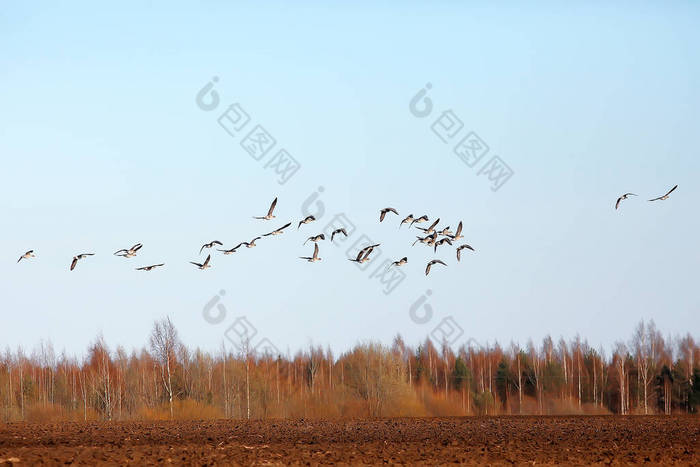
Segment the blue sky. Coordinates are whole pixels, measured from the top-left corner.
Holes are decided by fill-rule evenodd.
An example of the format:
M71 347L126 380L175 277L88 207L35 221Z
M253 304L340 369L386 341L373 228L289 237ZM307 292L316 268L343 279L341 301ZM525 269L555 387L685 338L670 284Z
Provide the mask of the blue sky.
M7 3L0 11L0 144L1 170L0 289L3 316L0 326L0 345L30 349L41 339L51 339L57 348L80 354L101 331L110 345L144 346L153 321L169 314L186 344L212 350L221 346L226 331L241 315L282 352L317 344L341 351L367 339L389 343L397 332L416 344L450 315L465 332L455 344L468 340L510 342L580 334L597 347L628 337L639 319L652 319L668 335L699 331L698 250L698 159L700 6L692 2L541 3L379 2L281 2L131 3L109 6L80 3ZM377 223L380 207L442 219L441 225L464 222L465 240L477 249L457 263L453 250L411 246L416 231L399 230L396 217ZM216 238L229 247L303 216L302 204L319 189L324 215L318 221L227 257L213 255L212 268L201 272L187 262L200 260L199 246ZM491 149L476 168L467 167L431 130L432 123L448 109L463 122L462 134L474 130ZM310 264L296 258L312 252L304 238L320 232L336 213L344 213L358 229L342 248L321 242L321 263ZM383 245L376 263L365 273L346 260L346 249L363 234ZM405 279L388 296L371 272L380 261L409 256ZM278 141L269 155L257 162L240 146L246 132L259 123ZM514 170L514 176L496 192L478 168L496 154ZM216 121L232 103L239 103L252 119L241 134L229 136ZM284 185L266 163L282 147L302 165ZM409 112L409 102L428 82L434 111L420 119ZM216 75L217 109L203 112L196 104L195 95ZM206 323L201 311L222 289L226 318L219 324ZM408 309L425 294L433 315L425 324L412 321ZM137 259L116 258L111 253L138 241L145 245ZM277 220L254 221L278 195ZM614 199L626 190L641 194L614 211ZM441 257L449 267L422 274L427 260ZM88 251L98 253L68 272L72 255ZM647 203L677 183L680 187L667 202ZM164 261L167 267L146 274L134 267ZM37 259L15 264L26 249L36 249Z

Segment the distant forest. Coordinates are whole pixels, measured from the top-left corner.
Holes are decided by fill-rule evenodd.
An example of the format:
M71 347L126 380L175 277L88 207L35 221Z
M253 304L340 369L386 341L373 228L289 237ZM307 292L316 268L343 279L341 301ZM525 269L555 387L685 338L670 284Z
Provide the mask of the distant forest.
M673 339L663 337L654 323L639 323L629 341L617 343L609 353L592 348L580 337L568 342L545 337L539 345L530 342L525 346L499 344L464 347L455 350L446 345L437 346L429 339L416 347L407 346L399 335L390 346L373 343L356 345L351 351L335 356L331 350L314 346L293 355L263 355L250 351L231 352L223 347L220 352L210 353L184 347L170 318L155 322L147 347L130 353L119 347L111 350L100 336L89 348L83 359L55 354L51 343L41 343L30 353L8 350L0 357L0 421L126 420L230 418L234 419L475 415L516 414L658 414L697 413L700 397L700 349L690 334Z

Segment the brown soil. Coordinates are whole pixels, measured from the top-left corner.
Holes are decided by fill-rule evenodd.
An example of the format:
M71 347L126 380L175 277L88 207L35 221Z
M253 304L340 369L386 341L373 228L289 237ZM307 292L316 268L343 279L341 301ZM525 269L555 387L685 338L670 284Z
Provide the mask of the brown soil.
M144 464L165 463L199 465L226 464L366 464L389 463L421 464L492 463L564 463L568 464L645 463L667 464L676 463L700 465L700 417L615 417L611 416L591 417L512 417L431 418L329 421L319 420L235 421L61 423L55 424L12 423L0 425L0 462L31 464Z

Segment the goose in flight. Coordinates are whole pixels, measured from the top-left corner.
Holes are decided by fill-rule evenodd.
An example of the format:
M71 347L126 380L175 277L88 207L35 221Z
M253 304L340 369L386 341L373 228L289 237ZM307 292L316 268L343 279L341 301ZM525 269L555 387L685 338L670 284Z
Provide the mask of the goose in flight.
M29 259L36 256L33 254L34 250L29 250L19 257L18 261L16 262L18 263L23 259Z
M407 257L404 257L400 259L400 260L392 262L391 265L399 267L405 265L408 261Z
M350 261L360 263L364 263L368 261L369 261L369 257L375 247L379 246L379 244L374 244L376 245L371 245L364 248L359 251L357 256L356 259L349 259Z
M628 196L637 196L636 194L632 193L625 193L617 199L615 205L615 209L617 210L622 201L628 199Z
M84 259L88 256L92 256L95 254L91 253L82 253L84 254L79 254L73 257L73 259L70 268L71 272L76 267L78 260Z
M454 241L463 238L463 235L461 235L462 229L462 221L460 221L458 225L458 227L454 235L451 236L452 240Z
M450 245L451 247L452 243L452 241L449 237L445 237L441 239L436 241L434 245L434 251L436 254L437 248L437 247L442 245L446 243Z
M302 224L307 224L312 222L316 220L316 219L313 215L309 215L311 216L308 216L299 222L298 226L298 230Z
M254 219L265 220L270 220L276 217L273 214L275 208L277 203L278 198L275 198L271 204L267 214L265 216L257 217L253 217Z
M309 262L313 262L320 261L323 259L319 257L318 258L319 248L318 243L315 243L314 252L312 257L300 257L300 259L304 259L308 261Z
M429 273L432 265L437 264L439 264L447 266L444 262L438 259L434 259L429 262L428 263L426 267L425 273L426 277Z
M466 244L459 246L456 250L457 260L460 261L460 256L461 250L466 249L464 248L471 250L471 251L475 251L470 245Z
M211 248L215 245L223 246L223 245L220 241L216 240L212 241L212 242L204 244L200 249L200 254L202 253L203 249L207 248L207 249Z
M283 232L283 230L291 225L291 221L283 226L273 231L263 235L264 236L272 236L281 235Z
M230 249L217 249L217 251L219 251L226 255L228 255L236 252L239 247L247 243L244 242L242 242Z
M435 230L436 225L439 223L440 219L439 218L433 222L428 228L424 228L418 227L417 228L424 231L427 234L432 234Z
M249 242L244 242L241 244L246 246L246 248L252 248L257 246L255 242L262 237L259 236L254 238Z
M399 227L400 229L403 224L412 222L414 219L413 214L410 214L402 220Z
M672 189L668 191L665 195L652 199L648 200L651 201L664 200L668 199L670 194L675 190L677 189L678 185L675 185Z
M304 243L304 245L309 241L316 243L321 240L325 240L325 236L322 232L321 234L314 236L309 237Z
M331 235L331 242L333 242L333 239L336 234L340 234L341 233L346 237L348 236L347 232L345 228L339 228L335 230L334 230Z
M429 219L427 215L423 215L422 217L416 218L412 220L409 226L409 229L415 223L421 223L429 220Z
M438 233L439 235L448 237L452 236L452 232L450 230L450 226L448 226L443 229L444 230L438 231Z
M164 263L160 263L162 264L156 264L142 267L136 268L136 270L143 271L150 271L158 267L160 267L164 266Z
M428 244L436 238L436 234L434 232L433 234L425 236L425 237L416 236L417 240L411 245L413 246L417 243L421 243Z
M190 263L198 267L198 269L203 270L212 266L208 263L210 263L211 255L209 254L204 262L205 263L199 263L190 261Z
M141 243L137 243L130 248L128 249L121 249L115 252L114 255L121 256L126 258L130 258L136 256L137 252L141 249L143 245Z
M397 210L391 207L389 207L382 209L380 212L380 222L382 222L388 212L391 212L397 215L399 215L398 214Z

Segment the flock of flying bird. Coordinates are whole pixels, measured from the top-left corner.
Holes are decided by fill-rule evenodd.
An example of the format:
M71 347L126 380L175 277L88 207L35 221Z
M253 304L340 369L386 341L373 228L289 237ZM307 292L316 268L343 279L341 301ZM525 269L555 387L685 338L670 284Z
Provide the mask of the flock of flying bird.
M437 218L426 228L420 227L416 228L424 232L424 236L417 235L413 245L421 243L433 248L435 254L438 247L446 244L453 247L453 242L463 238L462 231L462 222L460 221L455 232L451 231L449 226L440 229L436 228L441 219ZM256 246L256 241L264 237L281 235L293 223L289 222L284 225L270 232L254 238L247 242L242 242L230 249L216 249L226 255L234 254L240 247L252 248ZM322 261L319 255L319 242L325 239L325 235L321 233L307 238L304 245L308 242L314 243L313 255L299 258L310 262ZM365 247L358 252L357 257L349 260L358 263L365 263L369 261L371 253L381 244L374 244ZM415 224L429 222L428 216L424 215L417 218L410 214L399 223L399 229L406 223L410 229ZM143 246L140 242L129 248L116 251L114 255L129 258L136 257L138 252ZM269 221L275 218L274 211L277 204L277 197L271 204L266 215L252 218L259 220ZM74 256L70 265L70 271L74 270L79 261L95 254L93 253L82 253ZM390 206L380 210L379 223L383 222L389 213L399 215L398 211ZM211 267L211 253L202 263L191 261L190 263L203 270ZM441 259L433 259L428 262L425 269L425 275L429 274L432 266L438 264L448 266ZM456 247L456 260L461 261L461 252L465 249L475 251L473 247L467 244L463 244ZM221 241L215 240L201 246L200 254L206 249L210 249L217 245L223 247ZM160 263L134 268L140 271L151 271L165 264ZM627 200L629 196L638 196L633 193L625 193L616 200L615 209L618 209L622 201ZM310 215L298 222L297 229L316 220L314 216ZM648 201L668 200L670 194L677 189L677 184L665 194ZM18 262L35 257L34 250L29 250L19 257ZM392 262L390 266L399 267L408 263L408 258L405 256L400 259ZM344 227L332 231L330 241L337 235L348 235Z
M678 188L678 184L673 187L667 193L661 196L647 200L650 201L668 200L670 194ZM623 200L627 200L629 196L638 196L633 193L625 193L618 198L615 204L615 209L617 210Z
M462 224L461 220L454 234L448 226L438 230L439 217L428 228L416 227L424 232L424 236L418 235L413 245L421 243L433 248L433 252L437 252L438 247L446 244L452 246L454 241L464 238L462 234ZM264 237L281 235L293 223L289 222L282 226L265 234L256 237L247 242L242 242L229 249L224 249L222 242L215 240L201 246L199 252L200 256L205 249L211 249L217 246L223 247L217 250L226 255L234 254L240 247L252 248L256 246L256 241ZM307 237L304 243L310 242L314 243L313 255L299 258L313 263L322 260L319 256L319 242L325 239L325 233ZM358 263L365 263L369 261L371 253L381 244L374 244L362 248L354 259L348 260ZM399 223L399 229L406 223L410 228L417 224L428 222L430 218L426 215L416 217L410 214ZM135 257L143 246L140 242L131 247L118 250L113 255L128 258ZM274 213L278 201L276 197L271 204L266 215L252 218L259 220L269 221L276 217ZM70 271L74 270L79 261L95 254L93 253L82 253L74 256L70 265ZM211 267L211 254L202 262L189 261L199 269L203 270ZM383 222L389 212L399 216L398 211L390 206L380 210L379 223ZM441 259L433 259L426 264L425 275L429 274L432 266L436 264L447 266ZM332 231L329 241L333 242L336 235L349 236L345 228L339 228ZM456 257L460 262L462 250L467 249L475 251L469 244L462 244L456 248ZM151 271L166 264L160 263L134 268L140 271ZM297 230L303 225L314 222L316 218L311 214L298 222ZM404 257L391 263L388 267L400 267L408 263L408 258ZM35 257L34 250L29 250L19 257L18 262Z

